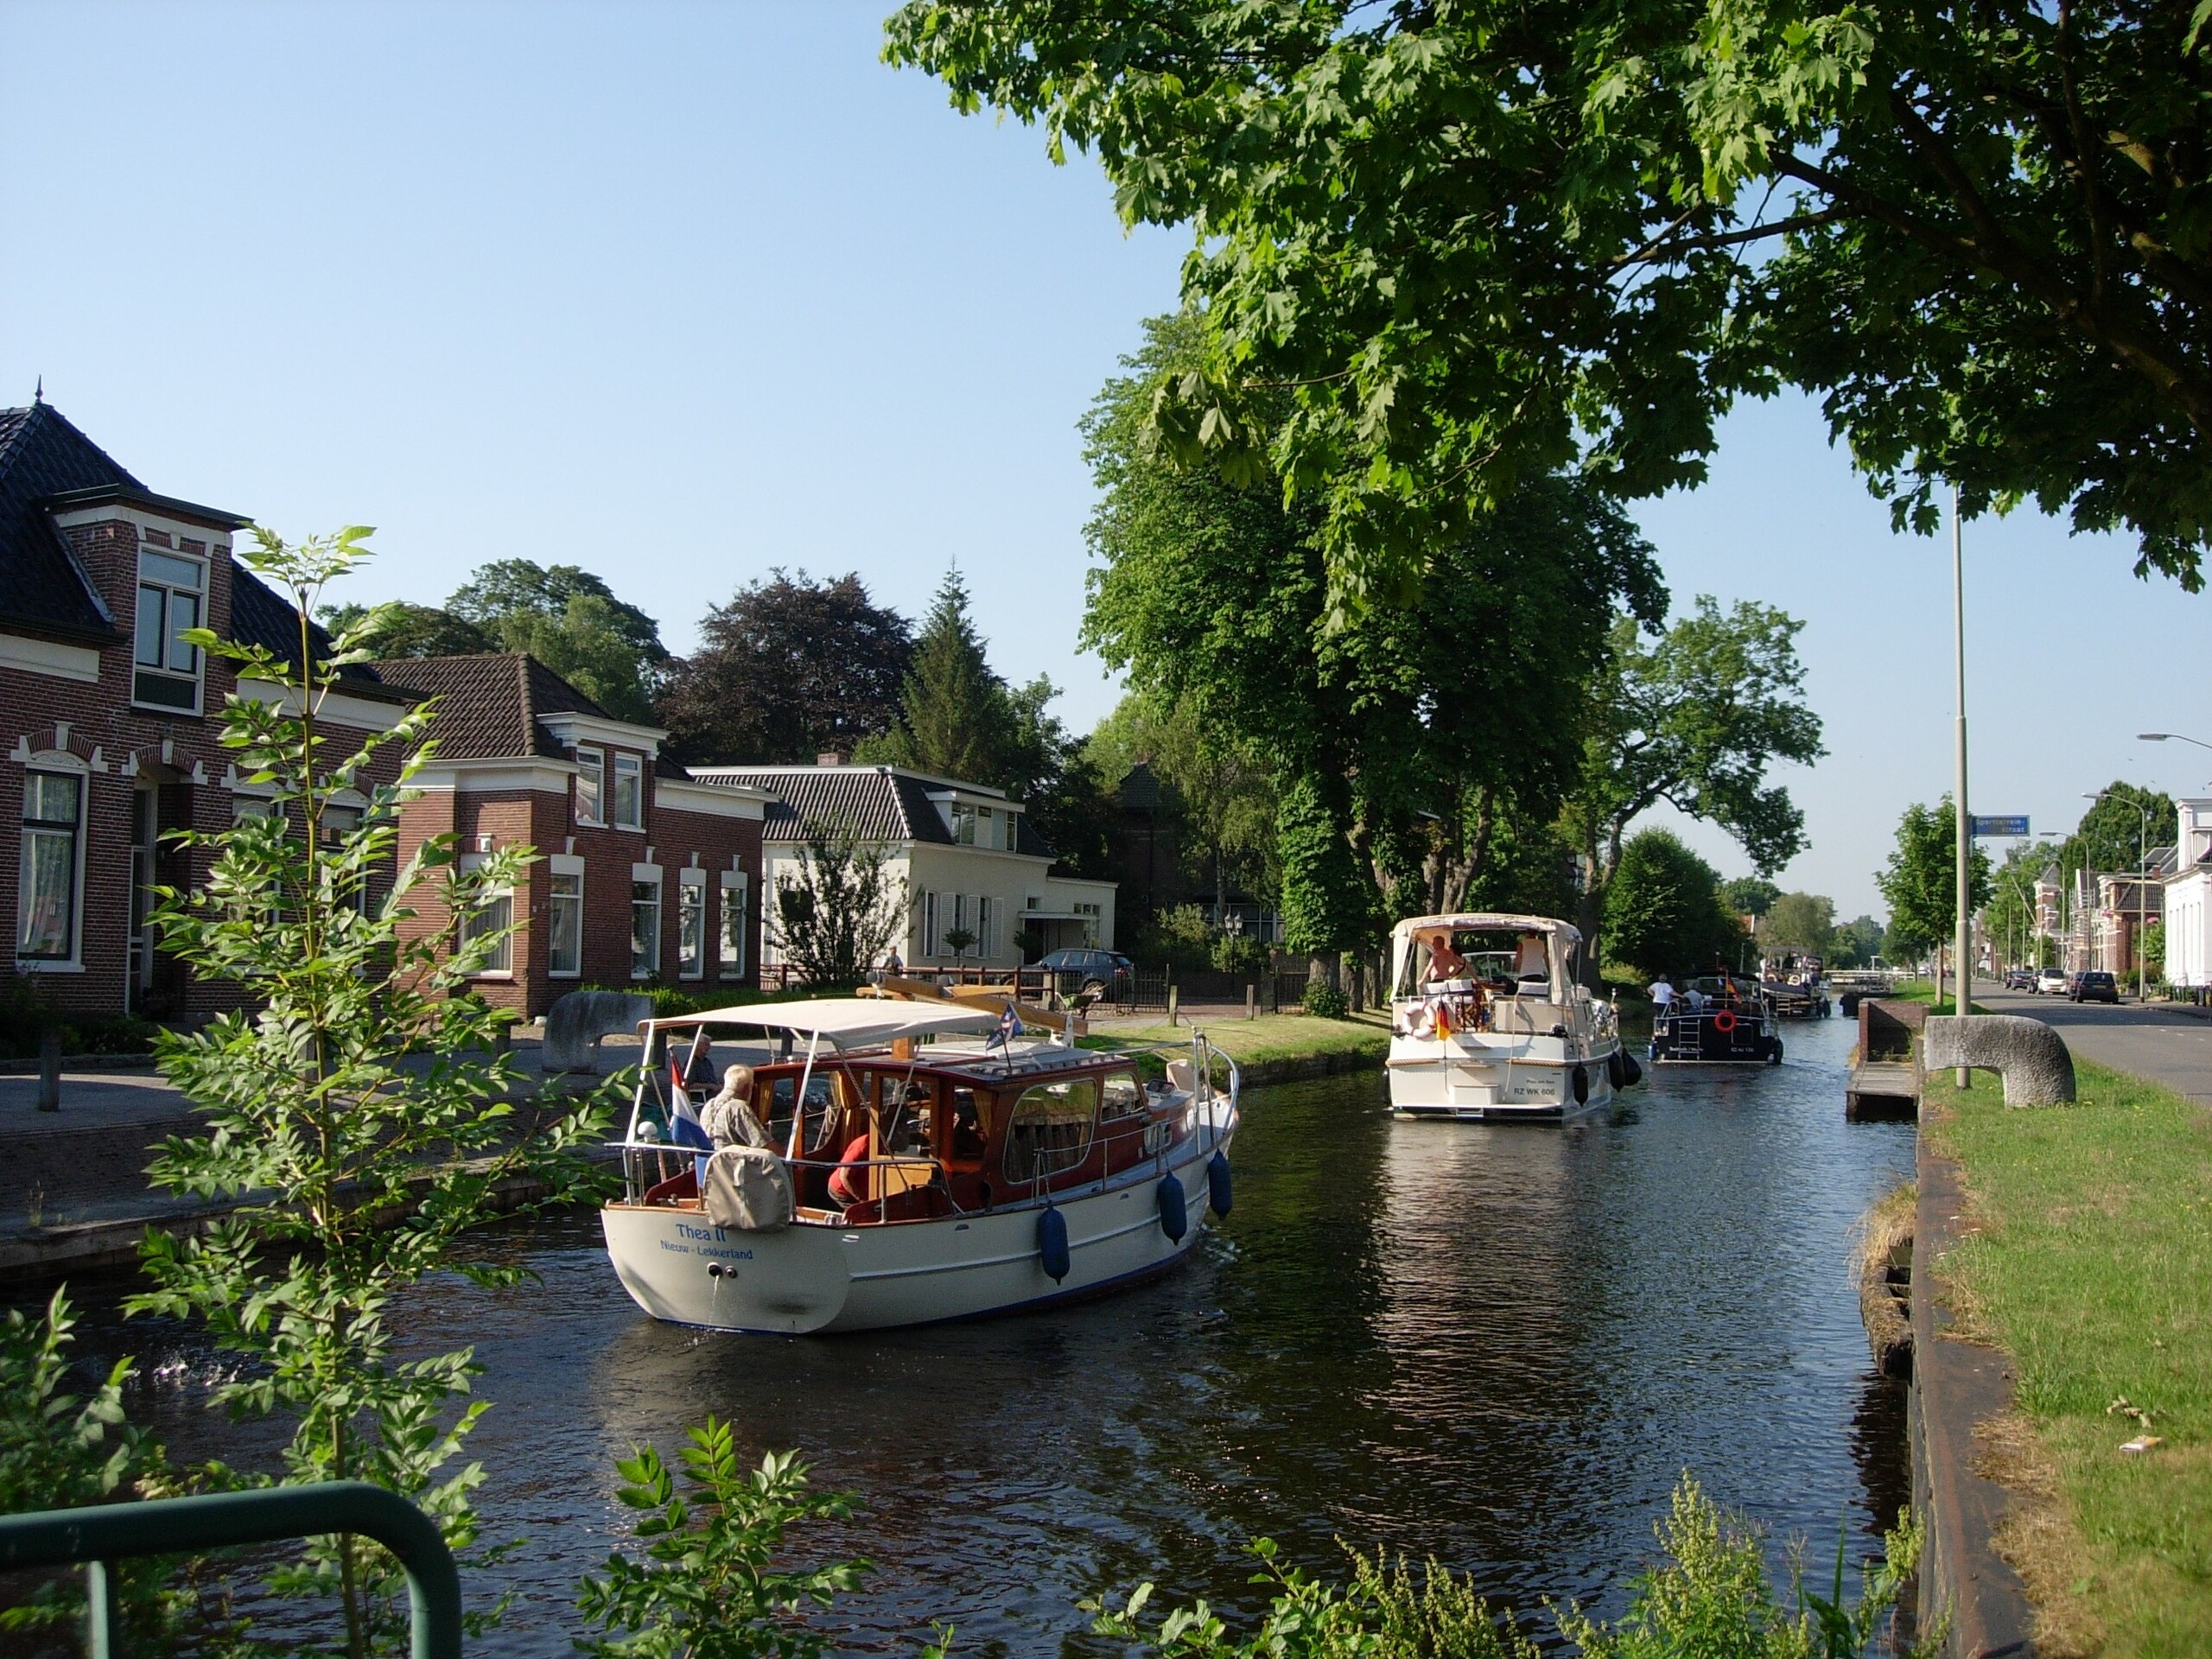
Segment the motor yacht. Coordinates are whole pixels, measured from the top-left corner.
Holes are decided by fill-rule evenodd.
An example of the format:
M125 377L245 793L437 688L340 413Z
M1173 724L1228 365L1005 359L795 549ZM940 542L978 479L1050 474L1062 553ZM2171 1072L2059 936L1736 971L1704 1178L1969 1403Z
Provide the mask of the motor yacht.
M1123 1285L1173 1267L1231 1202L1228 1155L1238 1122L1239 1071L1199 1033L1172 1050L1163 1076L1149 1076L1135 1053L1079 1048L1071 1030L1027 1034L1012 1009L886 999L834 998L734 1007L643 1023L645 1057L620 1149L626 1190L601 1211L606 1245L618 1276L639 1306L658 1319L727 1331L791 1334L912 1325L1039 1306ZM749 1107L769 1146L716 1145L700 1124L702 1095L713 1086L713 1036L752 1030L783 1039L784 1057L753 1069Z
M1656 1064L1781 1064L1784 1046L1777 1031L1774 1001L1760 984L1725 972L1691 980L1669 1008L1655 1017L1649 1056Z
M1641 1076L1641 1066L1621 1048L1614 1009L1574 981L1580 933L1564 921L1533 916L1484 912L1415 917L1396 924L1391 940L1392 1035L1388 1063L1391 1109L1401 1117L1558 1121L1601 1108Z

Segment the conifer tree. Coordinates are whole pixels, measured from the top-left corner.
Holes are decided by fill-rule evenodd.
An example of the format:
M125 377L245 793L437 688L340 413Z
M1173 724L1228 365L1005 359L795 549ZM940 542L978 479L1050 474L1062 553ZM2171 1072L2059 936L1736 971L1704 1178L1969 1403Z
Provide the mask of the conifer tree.
M864 745L860 754L942 777L1000 785L1010 714L1007 688L988 665L983 644L969 613L967 589L957 569L948 571L915 645L912 668L902 684L900 721L881 741Z

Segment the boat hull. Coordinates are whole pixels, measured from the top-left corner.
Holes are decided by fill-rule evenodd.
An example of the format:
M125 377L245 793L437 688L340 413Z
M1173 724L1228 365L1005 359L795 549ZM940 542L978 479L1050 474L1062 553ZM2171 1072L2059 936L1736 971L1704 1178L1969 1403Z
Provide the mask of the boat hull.
M1046 1273L1039 1243L1039 1205L927 1220L852 1227L804 1222L775 1231L754 1233L715 1228L697 1211L624 1203L605 1206L601 1223L610 1258L624 1287L643 1311L668 1322L735 1332L790 1335L885 1329L992 1315L1092 1294L1166 1270L1194 1247L1207 1221L1209 1159L1230 1143L1226 1135L1196 1137L1165 1173L1058 1198L1053 1205L1066 1224L1070 1270L1058 1282ZM1180 1184L1187 1226L1180 1241L1169 1238L1163 1226L1160 1183L1169 1179Z
M1567 1058L1561 1042L1546 1043L1558 1053L1533 1054L1454 1041L1401 1037L1394 1039L1388 1064L1391 1109L1400 1118L1480 1122L1561 1122L1607 1108L1616 1098L1611 1067L1618 1045L1599 1047L1576 1059ZM1583 1075L1580 1090L1574 1080L1578 1067Z

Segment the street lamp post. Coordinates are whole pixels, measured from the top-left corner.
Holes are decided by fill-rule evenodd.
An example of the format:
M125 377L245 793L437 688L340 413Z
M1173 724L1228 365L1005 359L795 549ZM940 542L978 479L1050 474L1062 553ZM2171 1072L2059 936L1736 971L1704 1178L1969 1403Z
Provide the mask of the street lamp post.
M1972 835L1967 785L1967 726L1964 656L1962 535L1956 486L1951 491L1955 616L1955 668L1956 709L1955 732L1955 927L1954 975L1955 1014L1965 1017L1971 1010L1970 879ZM1971 1070L1958 1067L1954 1081L1961 1090L1970 1085Z

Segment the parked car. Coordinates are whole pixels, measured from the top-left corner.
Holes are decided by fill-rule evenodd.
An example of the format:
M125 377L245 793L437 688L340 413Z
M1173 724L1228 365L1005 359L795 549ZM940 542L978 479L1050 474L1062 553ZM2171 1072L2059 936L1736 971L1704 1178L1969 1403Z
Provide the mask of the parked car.
M2075 975L2069 991L2070 1000L2078 1003L2094 1001L2116 1004L2120 1000L2115 976L2109 971L2090 970Z
M2014 968L2007 970L2003 982L2005 990L2034 991L2037 975L2034 970L2024 968Z
M1134 972L1134 962L1121 954L1100 949L1068 948L1048 953L1037 965L1061 978L1063 983L1072 978L1077 986L1095 980L1113 990L1127 987Z
M2040 971L2031 989L2035 994L2065 995L2069 989L2069 977L2063 970L2054 968L2046 968Z

